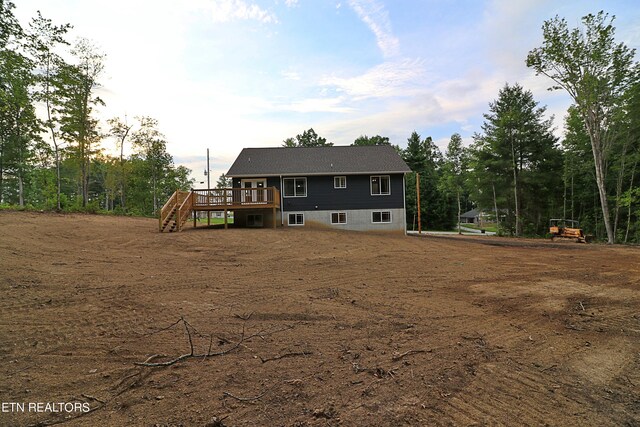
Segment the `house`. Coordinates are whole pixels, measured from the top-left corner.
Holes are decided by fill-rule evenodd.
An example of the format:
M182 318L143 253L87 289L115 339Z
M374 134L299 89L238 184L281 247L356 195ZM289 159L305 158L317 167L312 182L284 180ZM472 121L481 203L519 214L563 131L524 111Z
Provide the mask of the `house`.
M232 179L233 189L240 189L240 203L252 203L255 209L234 210L234 225L242 227L260 227L274 225L293 227L326 227L340 229L406 232L404 178L410 169L392 146L324 146L320 147L244 148L226 174ZM269 206L278 206L271 209L264 209L257 203L266 202L271 197L279 197L280 201L270 200Z
M463 223L475 224L479 223L480 214L481 214L479 210L477 209L472 209L460 215L460 222Z

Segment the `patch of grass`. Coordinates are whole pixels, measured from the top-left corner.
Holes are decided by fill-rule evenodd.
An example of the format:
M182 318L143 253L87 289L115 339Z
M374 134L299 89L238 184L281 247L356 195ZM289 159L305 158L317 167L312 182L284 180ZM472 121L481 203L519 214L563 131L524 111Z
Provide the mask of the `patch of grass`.
M224 224L224 218L216 218L212 217L211 220L211 224L213 225L220 224ZM204 218L198 218L197 223L200 225L206 225L207 223L207 219L206 217ZM234 223L234 219L235 218L231 217L227 220L228 224L232 224Z
M496 225L492 223L487 224L483 224L483 227L478 226L480 225L474 224L470 224L464 223L460 225L463 227L479 230L483 230L491 232L497 232L498 230Z

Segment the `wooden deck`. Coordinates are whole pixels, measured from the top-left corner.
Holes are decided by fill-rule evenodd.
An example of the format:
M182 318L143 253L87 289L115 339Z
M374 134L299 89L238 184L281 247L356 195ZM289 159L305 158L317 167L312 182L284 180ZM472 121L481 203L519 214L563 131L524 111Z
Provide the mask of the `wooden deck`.
M194 209L200 211L219 211L245 209L257 209L280 208L280 195L278 189L274 187L256 188L249 189L235 188L200 190L193 190L194 196Z
M169 199L162 208L159 215L159 231L180 231L193 213L194 227L196 226L196 212L201 211L224 211L224 225L227 229L227 215L228 211L247 209L267 209L273 211L273 228L276 228L276 210L280 208L280 194L278 189L273 187L265 188L235 188L213 189L196 189L189 191L183 191L177 190Z

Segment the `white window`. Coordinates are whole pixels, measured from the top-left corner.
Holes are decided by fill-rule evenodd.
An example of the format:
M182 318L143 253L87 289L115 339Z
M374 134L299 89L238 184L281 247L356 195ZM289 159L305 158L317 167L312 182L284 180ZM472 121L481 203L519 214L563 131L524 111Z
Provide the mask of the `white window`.
M390 195L390 178L387 174L387 176L371 176L371 195Z
M283 196L286 197L307 197L307 178L283 178L283 185L284 189Z
M302 213L289 213L288 216L288 225L291 226L300 226L304 225L304 214Z
M334 179L334 188L337 189L343 189L347 187L346 182L346 176L335 176Z
M347 216L346 212L335 212L331 213L331 223L334 224L346 224L347 222Z
M391 212L389 211L375 211L373 212L372 213L372 222L375 223L390 223L392 222L391 217Z

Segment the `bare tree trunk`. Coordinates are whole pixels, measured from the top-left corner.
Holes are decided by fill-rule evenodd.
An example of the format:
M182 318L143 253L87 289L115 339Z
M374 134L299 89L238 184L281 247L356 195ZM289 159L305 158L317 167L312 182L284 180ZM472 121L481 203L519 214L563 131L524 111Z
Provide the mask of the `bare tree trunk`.
M54 146L54 150L56 167L56 208L59 212L61 209L61 186L60 163L60 158L59 147L57 142L56 135L51 115L50 94L49 79L50 81L50 58L47 58L46 73L46 83L45 87L47 116L47 125L51 133L52 141Z
M1 140L0 141L0 204L4 203L3 202L4 188L4 139L3 139Z
M630 227L632 203L631 197L630 197L627 215L627 222L624 243L627 243ZM633 183L635 175L635 172L638 161L637 157L632 168L631 178L629 188L629 189L630 196L633 190Z
M24 207L23 183L23 179L20 172L18 178L19 198L19 205L20 207Z
M574 215L574 176L572 171L571 180L571 219L574 220L575 220Z
M120 143L121 147L120 154L120 164L121 168L120 185L120 197L121 207L123 211L126 209L126 197L125 193L126 189L126 178L125 174L124 153L124 144L127 136L131 128L131 126L125 128L126 129L125 133L122 137ZM126 121L126 115L125 117L125 123Z
M605 176L605 164L601 131L602 130L594 128L594 123L598 123L594 116L592 117L594 113L590 115L582 115L591 140L592 152L594 159L596 182L598 190L605 228L607 235L607 244L614 244L614 236L613 229L611 225L607 196Z
M461 219L461 204L460 195L460 191L458 188L457 195L458 213L458 234L461 234L461 227L460 223Z
M121 165L120 188L120 197L121 207L124 212L126 208L125 202L126 200L125 191L126 181L125 172L123 152L124 142L126 135L121 140L120 167ZM128 129L127 132L128 134Z
M492 183L493 197L495 214L496 222L496 230L500 231L500 220L498 214L497 202L495 189L495 185L496 184Z
M515 145L513 139L513 132L514 131L510 130L509 140L511 145L512 156L513 176L514 183L513 184L514 190L515 212L515 235L520 236L521 232L519 204L518 197L518 190L517 167L515 148Z
M157 202L156 183L156 179L155 174L152 178L153 198L153 215L155 215L157 211Z

